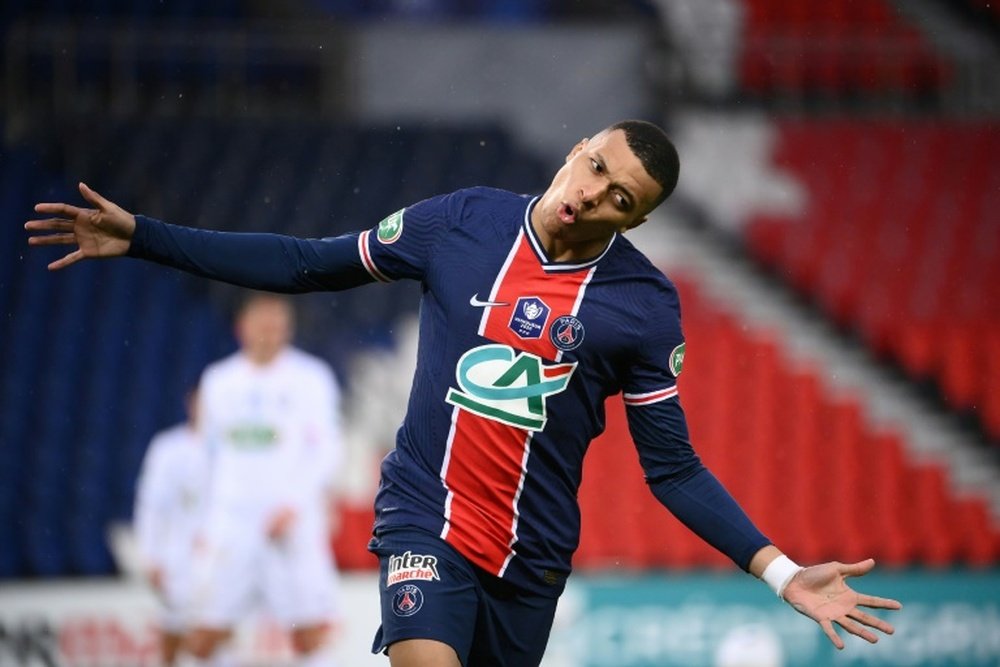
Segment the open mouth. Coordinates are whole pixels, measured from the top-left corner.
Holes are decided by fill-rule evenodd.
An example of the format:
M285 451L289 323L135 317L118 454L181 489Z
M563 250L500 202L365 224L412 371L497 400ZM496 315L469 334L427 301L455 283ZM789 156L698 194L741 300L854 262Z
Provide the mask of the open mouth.
M573 223L576 218L576 209L570 204L566 203L562 203L558 210L558 215L561 221L565 223Z

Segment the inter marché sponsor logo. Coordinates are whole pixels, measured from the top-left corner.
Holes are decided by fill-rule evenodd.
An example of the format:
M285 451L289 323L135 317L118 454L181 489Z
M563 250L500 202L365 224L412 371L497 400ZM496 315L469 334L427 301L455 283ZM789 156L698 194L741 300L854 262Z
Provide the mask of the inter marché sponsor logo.
M437 568L437 557L429 555L414 554L409 550L400 555L392 555L389 560L387 579L387 587L404 581L423 580L427 581L440 579Z

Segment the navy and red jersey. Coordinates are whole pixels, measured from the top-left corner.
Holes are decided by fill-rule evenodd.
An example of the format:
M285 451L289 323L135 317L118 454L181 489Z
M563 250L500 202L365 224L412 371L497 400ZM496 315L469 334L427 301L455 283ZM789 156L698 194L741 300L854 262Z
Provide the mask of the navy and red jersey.
M371 230L335 238L306 240L277 235L220 233L177 227L139 216L130 254L245 286L289 292L349 288L366 282L411 279L422 282L418 355L406 417L397 434L396 448L383 461L376 503L376 533L416 527L443 538L475 566L524 588L552 596L561 593L579 539L580 519L577 497L587 445L605 429L604 400L620 391L626 404L630 430L651 490L675 515L744 568L757 550L768 543L700 461L691 447L675 384L685 354L678 295L672 283L622 235L615 235L600 256L572 263L550 261L529 222L534 198L488 188L473 188L429 199L392 214Z
M533 199L481 187L427 200L388 217L377 229L360 234L358 242L364 265L377 280L411 278L423 281L426 291L421 307L417 366L406 419L398 434L396 448L382 464L382 483L376 502L376 530L416 525L440 535L482 570L517 580L562 582L578 542L580 519L576 498L586 447L605 428L604 400L622 391L627 405L641 405L671 399L677 395L676 378L670 370L671 353L684 349L674 285L622 236L615 236L602 255L581 263L550 262L528 221Z

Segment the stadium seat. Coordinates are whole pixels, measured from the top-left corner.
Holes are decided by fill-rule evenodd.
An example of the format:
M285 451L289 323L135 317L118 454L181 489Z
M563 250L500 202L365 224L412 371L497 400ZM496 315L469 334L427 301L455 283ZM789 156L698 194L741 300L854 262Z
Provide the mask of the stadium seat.
M918 467L914 470L915 478L912 510L918 519L917 527L921 537L919 545L920 562L931 567L948 567L957 562L960 552L960 538L959 527L955 519L955 504L949 496L948 484L945 470L938 465L930 464Z
M984 390L981 370L989 353L982 333L1000 323L1000 255L994 211L1000 172L993 156L1000 147L1000 132L989 123L974 121L789 120L781 123L774 159L780 167L794 173L809 192L808 205L801 215L782 218L770 215L752 220L746 234L747 247L759 261L809 299L842 328L856 334L880 359L899 364L915 381L936 383L944 400L957 411L974 413L994 440L998 433L988 421L989 392Z
M812 95L829 99L861 95L919 96L939 89L948 81L949 69L939 54L934 53L928 42L885 0L832 1L816 3L755 0L743 0L746 8L743 38L743 50L739 66L742 86L750 93L763 96Z
M918 562L941 568L960 562L983 566L996 561L998 530L989 517L982 498L957 499L941 466L912 463L899 433L872 428L862 405L855 398L831 396L817 368L784 358L781 339L767 331L747 328L702 294L694 282L675 276L685 304L685 333L691 345L679 386L696 451L770 538L802 562L845 561L874 557L886 567L904 567ZM575 566L593 570L655 568L723 568L732 566L666 513L645 489L634 454L623 455L620 444L629 437L619 399L607 403L607 430L591 447L579 496L583 515L583 529ZM619 503L606 503L607 488L615 488ZM624 514L620 507L636 508Z

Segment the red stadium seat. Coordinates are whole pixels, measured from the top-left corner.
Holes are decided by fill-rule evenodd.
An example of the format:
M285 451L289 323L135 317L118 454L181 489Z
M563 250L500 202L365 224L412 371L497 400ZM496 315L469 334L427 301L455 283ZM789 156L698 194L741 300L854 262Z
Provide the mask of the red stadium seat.
M903 566L915 562L921 538L919 531L920 516L903 500L911 497L914 482L907 466L900 436L892 432L882 432L874 435L870 445L871 479L873 483L870 521L877 526L877 531L867 536L871 549L871 554L878 560L890 566Z
M994 567L1000 558L1000 532L992 524L988 508L981 498L966 498L957 503L957 513L954 523L958 526L963 558L963 562L969 565L980 567Z
M942 352L939 358L940 367L938 373L941 380L942 392L946 401L956 410L967 411L976 406L980 390L980 381L983 376L980 361L985 355L980 349L981 338L983 329L970 324L957 323L943 327L938 333L937 339Z
M946 471L938 465L924 465L916 468L913 472L915 482L912 509L917 518L921 537L919 549L922 564L934 567L946 567L955 563L958 559L960 548L960 536L957 523L954 519L955 513L955 503L950 496Z
M784 354L782 340L772 332L749 329L698 291L697 283L675 275L684 303L684 323L690 349L679 385L695 449L769 537L801 562L861 559L872 555L884 565L900 567L920 562L940 568L957 562L985 565L998 559L998 531L980 499L956 500L942 467L911 464L899 433L873 430L858 399L830 397L818 368L791 364ZM660 507L645 485L630 439L620 398L612 398L607 405L607 431L591 446L579 495L584 522L575 566L583 569L732 568L731 564ZM608 489L614 489L615 502L608 502Z
M339 568L347 570L366 570L376 568L378 564L376 559L366 548L371 536L374 520L373 506L371 502L360 504L342 504L338 507L336 523L332 541L332 548Z
M833 96L857 93L907 95L922 94L943 85L947 78L948 71L940 56L932 52L927 41L905 23L886 0L828 0L824 2L804 2L793 0L745 0L744 49L740 64L741 81L745 89L756 94L814 94Z
M791 120L782 123L774 158L779 167L794 173L809 192L806 209L799 215L754 219L747 232L748 248L763 264L809 298L844 329L855 331L878 357L899 363L913 379L937 382L943 397L957 410L978 415L985 430L995 438L998 431L995 400L985 388L983 368L990 353L982 332L1000 324L1000 240L994 214L1000 201L1000 164L994 157L1000 149L1000 128L985 122L815 120Z
M997 391L995 384L996 378L1000 378L1000 324L995 324L986 331L985 348L986 346L985 361L981 372L984 380L988 385L982 394L980 412L984 426L987 432L995 441L1000 442L1000 391Z

